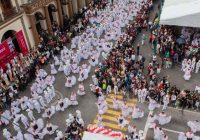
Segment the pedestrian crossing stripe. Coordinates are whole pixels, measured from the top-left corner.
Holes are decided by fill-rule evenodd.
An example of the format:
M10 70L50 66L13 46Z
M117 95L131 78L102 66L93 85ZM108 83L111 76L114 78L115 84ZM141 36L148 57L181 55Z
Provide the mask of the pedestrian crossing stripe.
M107 112L102 115L103 120L107 120L115 122L119 122L117 121L117 117L122 113L120 112L109 110L107 111L105 111ZM132 117L130 116L125 117L129 119ZM111 115L113 116L108 116ZM97 117L96 116L96 118L97 118Z
M108 95L105 100L107 101L108 110L102 115L103 122L102 120L102 122L105 128L117 130L115 131L119 131L126 132L128 128L128 126L124 127L126 128L122 128L118 125L118 121L117 118L120 114L121 116L121 109L116 110L116 109L113 108L113 101L112 97L115 97L121 101L123 101L123 96L118 94L119 95L109 94ZM137 99L133 98L134 99L127 99L126 102L128 107L134 107L136 105ZM98 120L98 115L94 118L93 124L97 124L99 123ZM132 117L131 118L131 113L125 118L129 121L130 121Z
M111 114L117 116L118 116L122 113L120 111L116 111L108 109L106 112L106 113Z
M102 115L102 118L105 120L113 121L114 122L118 122L116 117L112 117L107 115Z
M127 102L127 106L132 107L136 106L135 105L134 103ZM112 103L113 103L113 99L107 98L106 97L106 101Z
M123 100L123 96L122 95L108 94L108 98L117 97L115 98ZM137 98L132 98L134 99L128 99L129 101L136 102L138 101Z
M127 103L127 106L132 108L135 107L135 104L131 103ZM109 104L107 101L107 106L112 109L113 109L113 104L109 102ZM115 109L114 108L114 110L115 110Z
M115 124L107 122L103 122L103 125L106 127L117 130L123 131L127 131L127 127L122 128L117 124ZM93 122L97 124L98 122L98 120L96 120Z

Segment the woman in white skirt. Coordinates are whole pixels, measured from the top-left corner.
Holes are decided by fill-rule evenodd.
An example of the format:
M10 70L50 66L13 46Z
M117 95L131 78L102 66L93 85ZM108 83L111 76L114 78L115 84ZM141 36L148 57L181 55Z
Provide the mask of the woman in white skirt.
M59 64L60 64L60 65L58 69L58 71L61 71L59 72L64 71L64 69L63 62L61 60Z
M55 113L55 106L51 106L51 107L46 109L42 116L43 118L47 118L50 119Z
M116 97L112 97L113 103L113 107L114 109L118 109L119 107L119 101Z
M76 77L75 76L71 76L71 78L69 75L67 78L66 76L66 81L65 86L67 87L71 87L75 85L76 83Z
M71 65L71 69L73 73L79 73L79 67L77 63L75 63Z
M186 81L190 80L191 76L191 72L192 70L193 69L189 68L185 70L184 78Z
M131 111L131 107L130 109L129 107L125 102L124 105L123 103L121 107L122 115L125 117L127 117Z
M197 120L193 121L188 121L187 124L189 128L190 126L190 128L193 133L197 133L195 132L200 131L200 122Z
M64 111L70 104L70 102L68 98L63 98L65 99L59 99L57 104L56 107L56 111Z
M57 74L57 70L55 69L55 65L53 63L50 65L51 71L51 73L52 75Z
M81 82L79 85L78 89L77 94L81 96L84 95L85 95L85 91L83 83Z
M156 119L154 115L152 114L151 114L147 117L149 117L148 120L149 118L148 127L149 128L154 128L156 125L155 120L156 122Z
M55 63L54 61L55 66L58 66L60 64L59 60L57 56L53 56Z
M118 124L121 128L123 128L127 125L128 125L129 122L125 119L123 115L122 114L117 118Z
M98 58L93 55L92 55L89 60L88 60L90 65L94 67L95 66L98 64Z
M47 122L46 126L43 130L43 134L46 135L47 134L51 135L54 134L55 130L59 128L58 127L57 125L50 124L52 123Z
M162 112L155 116L155 117L158 121L160 125L164 125L170 122L171 120L171 116L168 116L164 113L166 112Z
M132 116L133 120L134 119L142 118L144 115L144 111L140 110L136 105L133 109Z
M78 105L77 97L76 92L72 92L70 98L70 104L73 105Z
M156 108L159 108L160 107L160 103L159 105L154 99L149 98L149 104L148 109L152 111Z

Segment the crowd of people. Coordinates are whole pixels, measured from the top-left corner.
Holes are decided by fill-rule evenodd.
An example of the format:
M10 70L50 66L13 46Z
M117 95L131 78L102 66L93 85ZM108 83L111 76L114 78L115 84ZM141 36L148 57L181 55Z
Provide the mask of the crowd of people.
M72 37L66 32L61 30L55 22L53 29L53 36L47 39L47 34L44 32L41 33L40 43L38 47L40 65L50 61L50 74L36 66L37 60L33 66L35 70L32 74L36 74L36 79L31 88L31 97L24 96L16 100L10 100L11 109L4 110L1 115L0 122L1 126L7 126L12 123L14 129L17 133L16 137L6 128L3 129L3 136L7 139L26 140L42 139L47 135L53 136L56 132L55 140L65 139L74 140L81 140L85 126L80 111L76 110L76 116L70 114L66 121L66 129L63 133L58 126L51 123L50 120L57 112L65 111L70 106L74 106L78 105L77 95L82 96L86 94L83 82L88 78L91 68L97 66L95 73L92 77L93 83L89 85L91 89L98 98L97 104L98 110L98 121L97 126L104 127L103 119L102 115L107 111L108 107L105 97L114 91L113 104L113 108L122 112L116 119L120 128L128 127L128 134L126 137L127 140L139 140L143 138L143 130L137 131L136 126L130 125L126 117L131 114L132 119L139 119L144 117L144 111L136 106L132 108L128 107L127 103L118 100L114 95L122 94L125 100L127 98L137 97L140 103L149 102L148 109L151 111L163 105L162 111L158 114L150 114L149 117L148 127L154 129L154 139L159 140L167 140L168 136L164 132L160 126L170 123L173 118L164 112L170 104L175 107L190 108L195 110L199 110L200 98L198 92L186 90L181 90L176 87L171 85L167 77L159 78L160 69L160 65L155 55L147 66L147 74L144 73L145 69L145 58L140 51L141 44L134 46L132 45L137 35L143 30L149 30L149 13L153 7L152 0L117 0L106 5L106 1L102 1L90 7L85 13L84 18L78 21L75 31L79 33L71 39L68 38ZM48 106L55 96L54 84L56 80L54 76L59 72L63 72L66 77L66 83L62 85L71 88L79 82L78 90L71 93L70 98L59 99L55 105ZM199 138L193 134L200 130L200 125L198 121L189 121L187 125L193 130L179 135L179 139L184 138ZM9 80L12 80L8 72L7 80L3 81L5 85L9 84ZM35 118L34 110L39 114L41 114L41 118ZM19 60L28 60L31 58L20 56ZM160 42L164 43L162 35L162 30L159 37ZM70 49L64 45L72 40ZM102 54L103 61L99 63L99 58ZM135 17L133 24L128 23ZM30 66L33 60L25 65ZM45 127L44 119L48 120ZM83 60L89 62L81 64ZM14 87L11 92L16 92ZM22 111L27 111L25 116ZM19 127L21 122L24 127ZM164 46L168 47L169 42ZM166 58L171 57L170 53ZM78 78L74 75L78 73ZM167 50L164 54L171 51ZM49 60L52 56L53 60ZM20 72L24 72L22 68ZM92 24L89 27L88 23ZM127 27L127 30L122 29ZM193 69L196 71L196 67Z

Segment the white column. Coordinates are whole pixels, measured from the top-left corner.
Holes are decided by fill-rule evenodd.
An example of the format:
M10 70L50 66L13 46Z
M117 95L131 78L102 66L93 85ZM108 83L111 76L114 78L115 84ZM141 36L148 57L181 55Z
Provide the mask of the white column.
M72 0L73 11L76 15L78 13L78 9L77 0Z
M52 12L53 20L54 21L58 23L59 25L58 12L56 11L54 12Z
M47 26L46 19L42 20L40 20L40 23L43 30L47 30Z
M4 16L3 16L1 8L0 9L0 13L2 20L4 20Z
M68 5L62 5L64 14L66 16L67 15L69 19L70 16L69 12Z

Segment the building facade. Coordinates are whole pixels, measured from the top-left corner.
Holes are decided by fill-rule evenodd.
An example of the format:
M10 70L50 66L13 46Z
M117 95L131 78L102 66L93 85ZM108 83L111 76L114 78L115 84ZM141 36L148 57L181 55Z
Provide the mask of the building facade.
M16 33L20 31L22 31L23 34L26 42L29 49L32 48L36 47L39 42L39 34L40 30L45 30L49 32L50 34L52 31L52 24L53 22L57 22L60 26L62 26L64 22L64 17L68 16L66 17L72 18L74 14L77 14L80 9L86 6L86 7L90 4L92 0L0 0L0 42L2 42L8 38L11 37L13 41L13 45L17 48L15 49L20 51L19 45L17 42L16 37Z

